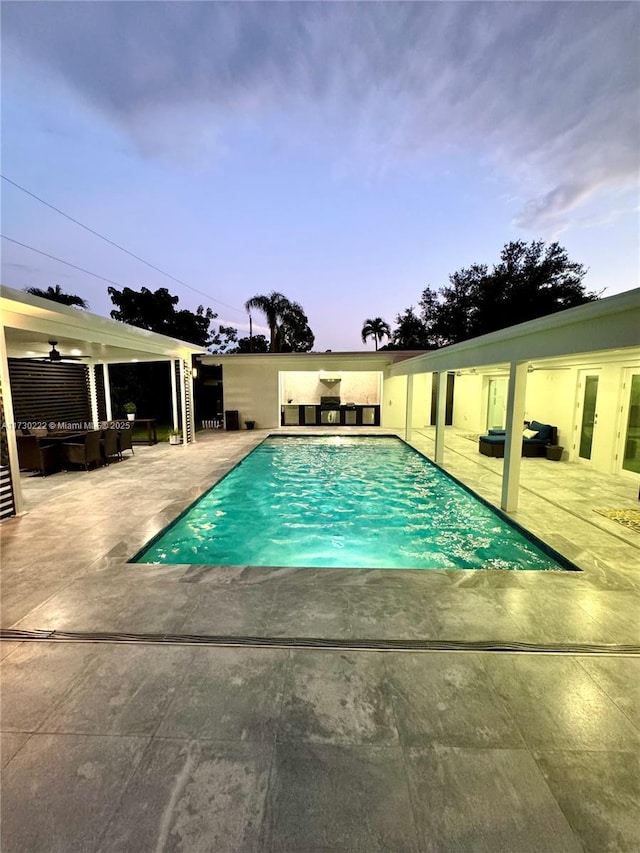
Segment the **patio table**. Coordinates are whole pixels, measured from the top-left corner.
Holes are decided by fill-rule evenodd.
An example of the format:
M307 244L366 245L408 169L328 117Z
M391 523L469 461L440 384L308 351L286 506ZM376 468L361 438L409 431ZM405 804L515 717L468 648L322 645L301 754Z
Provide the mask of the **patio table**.
M157 438L156 419L143 419L135 418L133 422L135 424L142 424L147 426L147 440L133 440L132 444L142 444L146 443L149 445L157 444Z

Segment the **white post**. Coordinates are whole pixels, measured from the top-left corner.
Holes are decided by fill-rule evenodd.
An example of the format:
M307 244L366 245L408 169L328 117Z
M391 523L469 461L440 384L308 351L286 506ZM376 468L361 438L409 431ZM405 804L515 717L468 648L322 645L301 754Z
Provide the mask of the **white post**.
M438 373L437 386L436 428L435 431L435 447L434 460L437 464L442 465L444 460L444 440L445 436L446 402L447 374L445 370Z
M409 442L411 440L412 428L413 406L413 374L407 374L406 391L406 400L405 423L405 440Z
M108 364L103 362L102 366L103 370L104 388L106 408L106 415L107 421L111 421L113 417L112 412L112 404L111 395L110 380Z
M527 362L511 362L510 367L506 417L505 453L503 469L501 508L506 512L512 512L517 511L520 476L522 445L522 436L525 406L527 371Z
M183 358L180 358L180 387L181 391L180 395L181 399L182 440L183 445L186 445L187 441L187 421L186 398L186 378L185 363Z
M191 442L195 443L196 439L195 420L195 410L194 387L194 383L192 369L188 369L189 396L190 403L189 416L189 421L191 437Z
M3 328L0 334L0 384L2 388L2 395L6 432L7 445L14 506L16 514L23 512L23 499L20 479L18 454L15 427L15 417L13 407L8 364L6 341L6 330Z
M178 430L178 415L177 398L176 375L174 359L170 359L169 363L170 367L171 390L172 394L172 415L173 429Z
M91 418L94 430L96 429L99 423L97 393L97 389L95 377L94 365L88 365L89 379L89 389L91 412Z

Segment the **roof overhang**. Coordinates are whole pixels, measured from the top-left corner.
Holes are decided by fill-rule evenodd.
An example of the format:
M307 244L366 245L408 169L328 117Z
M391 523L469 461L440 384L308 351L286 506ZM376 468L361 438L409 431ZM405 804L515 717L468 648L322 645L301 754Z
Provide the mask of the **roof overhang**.
M624 356L634 360L640 358L640 288L626 292L514 326L405 360L390 367L390 375L395 376L428 372L505 367L514 362L535 362L535 367L554 366L592 362L596 359L606 361Z
M179 340L84 311L61 305L49 300L3 286L0 289L0 316L6 341L8 357L18 358L46 356L51 348L48 341L58 341L57 349L65 355L76 349L86 358L85 363L123 363L135 361L154 361L175 358L190 359L192 354L202 354L206 352L204 348Z

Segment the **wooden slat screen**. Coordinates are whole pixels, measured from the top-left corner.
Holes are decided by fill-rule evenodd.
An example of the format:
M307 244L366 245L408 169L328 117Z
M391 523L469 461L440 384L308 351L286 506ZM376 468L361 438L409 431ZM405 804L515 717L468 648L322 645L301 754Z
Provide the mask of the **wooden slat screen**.
M0 416L1 420L0 441L0 518L5 518L15 514L15 509L7 442L7 432L1 382L0 385Z
M99 421L106 421L107 419L106 401L104 377L103 365L94 365L93 370L94 370L98 409L98 417Z
M88 383L88 368L85 364L53 363L9 359L9 370L16 423L40 421L59 423L76 423L91 422L91 412Z

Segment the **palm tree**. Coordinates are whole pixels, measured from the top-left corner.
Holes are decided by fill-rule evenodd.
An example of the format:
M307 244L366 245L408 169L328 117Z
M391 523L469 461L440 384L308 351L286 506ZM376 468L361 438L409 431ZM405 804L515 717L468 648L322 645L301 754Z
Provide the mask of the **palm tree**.
M34 287L26 288L25 291L30 294L57 302L57 303L69 306L74 306L86 310L89 306L85 300L76 295L63 292L60 286L56 284L55 288L50 286L45 290Z
M307 351L313 346L314 336L308 325L308 319L300 305L291 301L281 293L273 291L266 295L257 295L245 302L245 308L249 312L253 309L259 310L264 314L270 329L270 341L269 352L296 351Z
M378 350L378 342L384 337L390 338L391 334L391 330L389 324L379 317L365 320L362 330L362 342L365 343L369 337L373 337L376 351Z
M269 352L276 352L278 328L279 322L290 304L284 295L278 292L273 291L267 295L257 295L248 300L245 304L245 309L249 312L253 309L261 311L264 314L270 329L270 345Z

